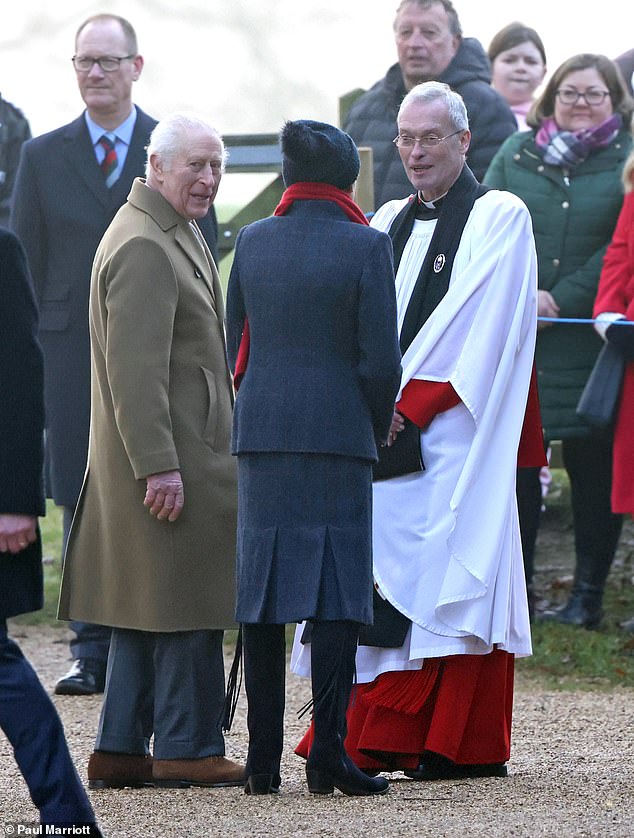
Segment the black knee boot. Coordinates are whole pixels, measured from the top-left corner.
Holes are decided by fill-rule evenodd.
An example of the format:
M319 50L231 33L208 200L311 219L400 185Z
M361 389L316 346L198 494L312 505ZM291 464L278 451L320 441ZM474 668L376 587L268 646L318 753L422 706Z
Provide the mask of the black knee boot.
M613 555L612 551L612 555L600 556L585 554L577 554L573 585L567 602L563 607L543 613L544 619L551 621L593 629L598 627L603 617L602 601L607 577L611 566Z
M333 793L335 787L347 795L369 795L386 793L388 787L388 781L382 777L371 778L362 772L346 754L343 743L346 731L346 712L353 682L356 649L359 624L346 621L314 622L311 641L311 656L314 738L306 764L306 770L309 792L319 794Z
M564 464L569 474L575 535L576 562L573 586L568 602L564 607L548 613L547 618L558 622L590 628L596 628L603 617L602 602L605 585L618 543L624 516L612 514L610 501L612 452L611 441L597 438L564 439L563 448Z
M249 794L265 794L280 791L280 764L283 747L283 722L285 702L285 676L286 662L285 625L243 624L243 630L245 687L248 701L247 720L249 735L245 792Z

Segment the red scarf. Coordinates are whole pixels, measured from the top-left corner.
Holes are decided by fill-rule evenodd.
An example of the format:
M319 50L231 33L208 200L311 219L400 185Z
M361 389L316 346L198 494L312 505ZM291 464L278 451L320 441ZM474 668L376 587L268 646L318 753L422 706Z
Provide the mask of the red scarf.
M368 226L369 222L359 206L353 201L348 192L326 183L312 182L297 182L287 188L274 212L275 216L285 215L296 200L328 200L337 204L345 213L349 220L358 223Z
M350 221L368 226L369 222L359 206L352 199L348 193L330 184L315 182L299 182L291 185L285 190L279 203L274 212L274 216L281 216L286 214L296 200L327 200L333 202L342 209ZM250 334L248 320L245 319L242 336L237 356L234 377L234 387L237 392L247 367L250 344Z

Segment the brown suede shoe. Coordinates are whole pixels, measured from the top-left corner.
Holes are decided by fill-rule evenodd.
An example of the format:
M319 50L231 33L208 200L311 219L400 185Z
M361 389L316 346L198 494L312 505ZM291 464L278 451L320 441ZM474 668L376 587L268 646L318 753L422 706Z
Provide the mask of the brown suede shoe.
M187 788L191 786L216 787L243 786L246 778L245 767L229 760L223 756L210 756L205 758L193 759L182 759L164 760L154 759L153 763L152 774L154 784L159 787L178 788Z
M95 751L90 756L87 771L90 789L119 788L129 787L134 788L153 785L152 774L152 757L141 755Z

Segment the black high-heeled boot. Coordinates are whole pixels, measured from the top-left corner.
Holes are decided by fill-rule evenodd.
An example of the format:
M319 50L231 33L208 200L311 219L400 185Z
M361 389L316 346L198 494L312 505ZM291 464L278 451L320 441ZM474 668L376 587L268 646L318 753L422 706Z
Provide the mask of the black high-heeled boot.
M249 745L246 766L245 794L277 794L281 785L280 766L283 744L283 722L285 699L286 646L284 625L244 624L243 629L245 687L248 701L247 720L249 735Z
M359 627L357 623L346 621L314 622L311 643L311 656L314 738L306 764L306 773L309 792L316 794L331 794L335 788L350 796L365 796L385 793L390 785L384 777L370 777L359 769L345 752L343 741L345 737L346 723L345 717L353 681L355 655Z

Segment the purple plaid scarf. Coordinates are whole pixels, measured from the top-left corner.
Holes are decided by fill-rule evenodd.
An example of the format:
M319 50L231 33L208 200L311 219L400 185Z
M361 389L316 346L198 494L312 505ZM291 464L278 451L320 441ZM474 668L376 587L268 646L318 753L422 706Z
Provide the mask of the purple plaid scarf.
M620 114L614 114L608 119L591 129L585 129L575 132L561 131L552 117L544 120L536 136L536 143L541 152L545 163L564 168L573 168L583 162L594 149L606 147L614 140L622 125L622 118Z

